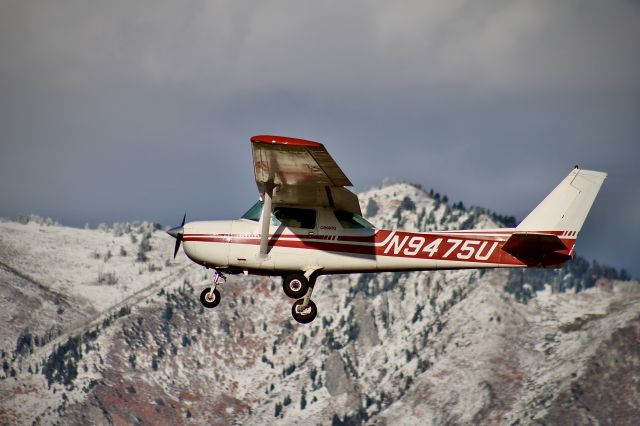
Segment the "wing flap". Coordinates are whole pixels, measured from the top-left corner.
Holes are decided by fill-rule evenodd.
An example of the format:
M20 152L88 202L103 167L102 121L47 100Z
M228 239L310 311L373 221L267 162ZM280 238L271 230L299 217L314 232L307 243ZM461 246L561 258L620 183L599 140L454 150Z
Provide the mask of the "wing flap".
M311 154L318 165L329 179L332 183L332 186L340 187L341 186L353 186L350 181L330 155L322 145L322 149L315 149L311 150Z
M273 194L273 203L302 206L325 207L330 207L339 210L343 210L362 215L357 195L343 187L317 186L279 186Z

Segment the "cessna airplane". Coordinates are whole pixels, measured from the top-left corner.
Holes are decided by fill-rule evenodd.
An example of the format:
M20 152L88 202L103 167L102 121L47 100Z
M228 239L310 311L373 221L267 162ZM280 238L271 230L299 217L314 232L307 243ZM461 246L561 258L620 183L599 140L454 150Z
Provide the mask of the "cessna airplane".
M270 135L259 135L251 138L255 178L261 199L238 220L185 222L167 232L176 239L174 259L182 242L185 254L193 261L214 271L213 284L202 291L200 301L207 309L219 305L221 295L216 287L224 281L224 273L237 273L282 276L284 294L294 299L291 316L300 323L310 323L317 315L317 307L311 299L317 278L322 275L369 272L478 268L529 267L559 267L573 256L576 239L607 173L576 168L515 228L425 232L408 232L378 229L363 218L357 196L344 187L353 186L322 144L306 140Z

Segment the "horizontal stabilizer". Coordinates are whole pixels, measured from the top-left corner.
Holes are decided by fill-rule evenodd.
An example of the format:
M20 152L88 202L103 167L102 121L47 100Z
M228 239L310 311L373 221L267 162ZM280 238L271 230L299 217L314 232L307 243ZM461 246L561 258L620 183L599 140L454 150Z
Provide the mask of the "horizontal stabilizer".
M515 232L503 245L502 250L513 256L529 266L550 266L559 264L572 258L568 248L558 236L552 234L529 232Z

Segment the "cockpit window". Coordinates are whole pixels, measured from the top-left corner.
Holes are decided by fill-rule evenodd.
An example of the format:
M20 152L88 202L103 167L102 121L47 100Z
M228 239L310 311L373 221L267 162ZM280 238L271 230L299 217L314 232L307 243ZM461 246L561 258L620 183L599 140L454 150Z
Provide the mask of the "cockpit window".
M288 207L274 207L272 215L272 221L273 225L278 226L282 224L289 227L297 228L314 229L316 224L316 211L312 209L304 209ZM258 201L240 218L258 222L260 221L263 209L263 201Z
M353 213L341 210L335 210L334 214L339 222L343 229L371 229L376 228L361 216Z
M263 207L263 202L258 200L241 218L259 222L262 213Z
M305 209L286 207L275 207L273 211L273 224L277 226L281 223L286 226L296 228L314 229L316 224L316 211L312 209Z

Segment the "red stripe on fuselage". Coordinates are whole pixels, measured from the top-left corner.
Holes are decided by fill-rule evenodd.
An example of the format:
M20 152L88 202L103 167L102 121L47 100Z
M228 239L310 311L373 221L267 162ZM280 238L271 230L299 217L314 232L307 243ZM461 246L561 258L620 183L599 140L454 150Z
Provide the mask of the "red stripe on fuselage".
M502 235L492 235L498 233L490 231L488 236L481 232L416 233L381 230L370 236L339 236L337 241L333 235L311 235L277 234L270 235L269 246L276 247L323 251L361 255L410 258L452 261L460 261L525 266L522 262L500 249L512 232L506 232ZM260 239L257 234L244 235L218 234L185 234L184 241L255 245L259 245ZM567 253L571 253L575 240L566 237L563 241L567 247ZM557 234L559 232L547 232Z

